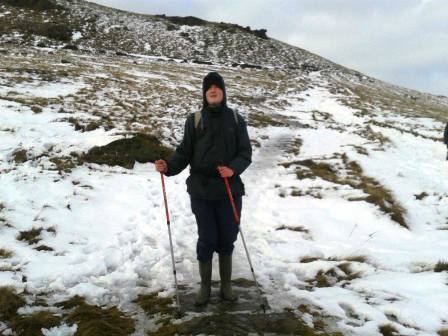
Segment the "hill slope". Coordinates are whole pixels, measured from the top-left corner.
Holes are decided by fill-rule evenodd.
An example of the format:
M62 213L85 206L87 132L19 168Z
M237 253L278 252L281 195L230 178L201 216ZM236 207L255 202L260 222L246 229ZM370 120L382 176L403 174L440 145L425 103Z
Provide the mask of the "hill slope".
M0 286L0 334L20 333L31 325L43 327L45 335L69 335L99 328L113 335L134 334L212 332L205 326L214 324L218 331L235 328L235 320L249 329L235 329L236 334L267 331L280 334L310 334L323 330L351 335L385 335L392 329L403 335L436 335L447 329L448 276L446 262L448 227L446 149L440 140L448 109L447 99L397 87L354 72L303 50L236 28L237 32L225 32L219 24L183 25L170 29L165 18L132 14L78 1L58 3L66 9L39 11L2 4L0 21L12 24L1 37L0 108ZM153 151L171 151L181 139L185 117L199 108L201 79L210 70L218 70L227 81L229 104L247 119L254 150L253 164L242 176L247 188L242 223L258 280L272 310L260 320L260 314L188 314L180 321L172 318L174 289L159 177L147 152L139 162L84 155L91 149L123 138L152 140ZM196 228L184 182L189 173L185 171L167 181L177 271L185 306L198 285L195 251ZM70 40L47 39L34 33L22 35L16 20L47 20L49 15L67 17L70 25L97 15L93 25L71 31ZM234 276L239 294L256 301L243 248L238 239L235 252ZM121 20L120 42L127 36L136 43L118 45L109 34ZM79 50L61 49L63 45L77 43ZM184 30L193 41L179 42ZM213 37L207 49L199 42ZM96 311L95 305L105 305L109 310ZM239 49L246 44L253 53ZM150 42L152 49L141 47Z

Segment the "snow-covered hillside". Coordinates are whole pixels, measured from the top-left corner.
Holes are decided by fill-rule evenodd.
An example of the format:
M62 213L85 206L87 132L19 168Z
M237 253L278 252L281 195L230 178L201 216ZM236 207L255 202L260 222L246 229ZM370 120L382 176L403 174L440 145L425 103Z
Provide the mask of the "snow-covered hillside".
M133 55L98 54L93 50L73 50L16 45L9 35L0 48L0 335L34 335L32 329L44 335L165 335L203 333L225 335L270 332L276 334L317 335L447 335L448 329L448 167L441 137L448 111L447 99L396 87L326 62L326 67L290 69L266 51L265 62L256 58L232 61L263 65L259 68L241 68L227 64L227 59L204 54L214 65L193 63L191 54L174 59L173 54ZM257 298L241 240L236 243L233 276L242 301L228 313L220 311L189 311L180 319L176 319L169 241L164 213L160 178L150 161L125 167L88 162L85 155L91 148L138 135L154 135L167 148L173 149L182 137L184 119L201 105L201 78L211 70L218 70L226 80L229 105L246 118L254 151L253 163L243 175L247 193L243 200L242 226L261 289L271 308L265 315L256 310ZM188 170L166 180L178 279L181 286L181 303L189 309L191 295L197 288L199 279L195 252L196 226L185 185ZM120 17L132 15L73 0L77 11L88 5L103 11L100 17ZM185 50L182 45L172 46L180 53ZM212 279L220 280L216 270Z

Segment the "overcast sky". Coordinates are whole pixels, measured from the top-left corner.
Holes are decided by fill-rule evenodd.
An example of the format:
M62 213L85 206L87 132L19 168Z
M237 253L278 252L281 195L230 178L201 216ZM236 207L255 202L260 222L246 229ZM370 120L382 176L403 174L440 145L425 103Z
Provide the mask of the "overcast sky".
M265 28L269 36L310 51L345 66L386 81L421 91L448 96L448 0L253 0L249 1L237 0L219 1L197 0L89 0L103 5L141 13L186 16L191 15L211 21L224 21L258 29Z

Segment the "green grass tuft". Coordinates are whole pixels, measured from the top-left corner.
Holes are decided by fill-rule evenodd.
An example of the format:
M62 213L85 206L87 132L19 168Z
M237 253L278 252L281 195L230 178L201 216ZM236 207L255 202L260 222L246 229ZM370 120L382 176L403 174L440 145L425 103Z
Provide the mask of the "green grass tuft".
M398 331L392 325L388 324L387 325L383 325L379 327L379 329L380 333L384 336L394 336L398 335Z
M59 302L55 304L56 307L60 307L66 310L74 308L79 306L85 304L85 299L83 297L76 295L67 300Z
M125 316L115 307L104 309L102 307L89 305L81 302L68 316L66 320L70 325L76 323L78 326L76 336L118 336L129 335L135 331L135 324L133 319Z
M79 159L83 162L88 162L100 164L105 164L111 166L121 166L125 168L132 169L136 161L143 163L152 162L160 158L167 159L173 152L172 150L162 145L155 136L142 134L138 134L131 138L121 139L112 142L104 146L98 147L93 147Z
M4 259L11 258L13 254L11 251L1 248L0 249L0 259Z
M25 300L21 296L17 295L13 289L9 287L0 287L0 320L5 321L9 321L17 315L17 310L26 304Z
M434 272L439 272L448 271L448 261L444 261L440 260L435 266L434 268Z
M18 335L29 336L41 336L42 334L41 329L43 328L48 329L60 325L62 318L48 311L40 311L30 315L21 315L16 317L12 320L11 327Z
M157 292L146 295L139 295L133 302L137 304L144 310L147 315L153 315L159 313L163 315L166 314L173 314L176 309L173 305L172 307L173 302L172 298L167 298L159 297Z
M44 228L32 228L31 230L25 231L20 231L17 240L23 241L27 241L30 245L37 243L42 239L39 237L43 229Z

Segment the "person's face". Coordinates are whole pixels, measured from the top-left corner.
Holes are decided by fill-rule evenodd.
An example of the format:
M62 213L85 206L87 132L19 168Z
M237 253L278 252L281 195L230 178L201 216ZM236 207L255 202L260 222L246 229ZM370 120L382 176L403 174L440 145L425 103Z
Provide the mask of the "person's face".
M208 90L206 92L206 98L208 105L212 106L216 106L220 104L223 100L223 96L224 96L223 92L219 87L214 84L212 84Z

